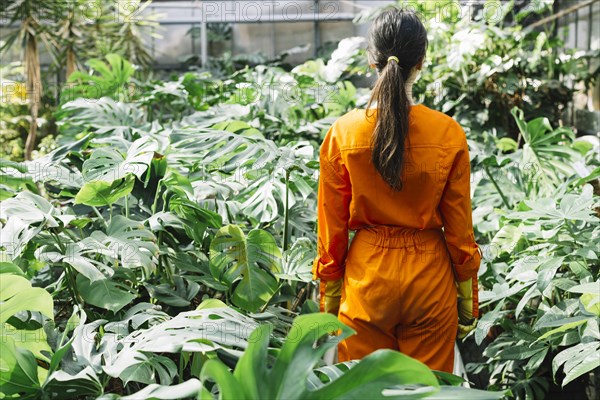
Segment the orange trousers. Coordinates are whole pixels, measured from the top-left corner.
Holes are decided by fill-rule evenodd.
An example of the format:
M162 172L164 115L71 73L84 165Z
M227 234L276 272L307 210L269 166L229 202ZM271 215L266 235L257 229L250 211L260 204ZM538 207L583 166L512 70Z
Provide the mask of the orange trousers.
M378 349L384 348L395 349L422 362L432 369L452 373L454 360L454 345L458 328L457 293L450 259L442 230L419 230L400 227L376 226L358 230L353 238L345 263L345 271L339 315L339 320L354 329L358 333L341 342L338 347L338 357L340 362L363 357Z

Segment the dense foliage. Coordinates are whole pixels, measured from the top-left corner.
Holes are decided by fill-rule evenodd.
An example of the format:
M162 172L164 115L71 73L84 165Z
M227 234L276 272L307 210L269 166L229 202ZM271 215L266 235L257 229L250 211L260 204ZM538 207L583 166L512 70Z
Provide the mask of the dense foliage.
M0 264L1 342L0 392L4 397L73 398L88 396L147 398L213 397L219 393L226 398L353 398L372 393L405 396L466 397L459 378L433 371L399 353L383 351L356 362L324 367L322 354L352 332L333 317L318 313L310 271L315 252L316 191L319 141L335 117L364 104L367 91L353 85L365 73L362 38L343 39L329 60L311 60L289 71L278 65L249 66L218 79L207 72L190 72L167 79L146 78L130 61L115 53L87 60L88 71L73 72L61 90L59 105L52 116L58 127L56 147L25 163L3 159L0 164L1 234ZM485 257L480 273L482 318L476 331L465 342L482 346L483 357L469 364L470 374L485 376L490 383L482 388L542 399L553 381L564 387L575 380L587 380L600 359L598 225L598 141L578 136L558 118L566 100L533 86L512 89L497 83L526 76L548 83L548 68L559 57L540 31L527 32L515 46L513 37L522 27L479 19L475 21L428 21L431 60L416 86L423 101L456 117L467 129L472 158L474 223ZM534 46L538 63L515 62ZM443 95L432 98L426 88L443 81ZM463 50L461 59L449 59L463 42L481 44ZM574 63L553 77L560 83L577 68ZM470 398L497 398L496 393L469 391ZM474 96L458 94L465 85L472 85ZM516 89L521 99L514 102L499 101L513 96ZM573 78L591 82L593 74Z

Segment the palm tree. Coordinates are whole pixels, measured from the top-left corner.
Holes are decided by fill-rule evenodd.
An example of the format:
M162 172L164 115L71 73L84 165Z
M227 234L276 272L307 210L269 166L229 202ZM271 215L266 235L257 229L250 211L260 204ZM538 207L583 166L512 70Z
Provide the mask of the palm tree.
M5 17L11 26L16 25L17 29L8 35L5 44L0 48L0 52L4 52L15 43L20 43L23 54L23 60L25 69L27 93L29 101L30 117L30 127L25 146L25 159L30 160L35 144L37 132L37 120L43 87L41 79L41 70L38 43L43 42L49 54L54 57L56 45L48 25L41 21L52 21L61 15L65 2L50 0L0 0L0 9L4 10Z
M39 51L39 44L43 43L51 56L55 67L66 64L66 79L76 70L79 60L102 56L115 52L141 67L149 67L152 63L152 56L148 53L146 38L151 37L160 37L155 31L161 28L157 21L158 14L141 14L151 1L133 0L123 4L109 0L99 0L96 4L100 11L87 16L86 9L87 0L77 0L70 2L51 0L0 0L0 5L5 20L9 20L9 24L18 28L9 34L0 52L4 52L15 44L19 43L23 52L22 58L25 70L31 122L25 146L25 159L30 161L37 137L37 121L43 89ZM59 62L58 58L65 62Z

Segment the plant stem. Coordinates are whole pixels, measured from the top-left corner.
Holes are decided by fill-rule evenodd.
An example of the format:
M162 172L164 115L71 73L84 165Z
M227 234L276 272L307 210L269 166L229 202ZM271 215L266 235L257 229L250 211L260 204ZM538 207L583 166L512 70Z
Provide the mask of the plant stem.
M271 295L269 299L265 304L260 310L261 313L266 311L267 308L270 302L273 298L275 295L279 293L283 285L283 281L279 283L279 285L273 294L274 295Z
M125 217L128 218L129 218L129 214L128 199L129 195L126 195L124 200L125 206Z
M286 190L285 199L285 207L284 226L283 249L285 252L288 248L288 244L289 238L288 240L289 220L289 177L290 173L289 170L286 170L285 179L285 186Z
M73 298L80 308L82 308L83 300L77 289L75 276L73 270L73 269L70 265L66 264L64 264L66 275L69 281L69 287L72 293Z
M95 206L91 206L97 216L103 223L106 229L107 227L108 229L108 225L103 217L99 211Z
M159 249L158 260L158 265L159 273L164 276L164 277L171 285L175 285L170 265L167 260L166 255L160 255L160 246L162 242L163 238L163 232L162 230L158 232L157 239L157 245Z
M502 191L490 172L487 166L484 166L484 169L489 178L499 194L506 208L510 209L510 206L507 200Z
M160 192L160 187L162 183L162 179L160 179L157 184L156 192L154 198L153 204L151 209L153 214L156 213L156 209Z

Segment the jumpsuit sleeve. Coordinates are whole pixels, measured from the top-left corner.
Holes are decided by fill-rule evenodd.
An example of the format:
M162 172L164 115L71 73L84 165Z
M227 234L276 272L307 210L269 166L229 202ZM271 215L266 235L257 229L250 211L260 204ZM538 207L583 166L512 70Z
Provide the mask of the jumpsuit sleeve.
M349 175L341 157L340 150L335 136L337 132L334 124L326 135L320 150L320 168L318 188L317 213L317 254L312 267L313 279L321 279L321 293L324 289L323 281L330 281L342 278L344 274L345 260L348 248L348 237L349 207L351 196L351 189Z
M470 163L469 152L465 133L461 126L456 124L458 133L461 137L461 144L454 158L439 206L444 226L444 233L449 253L457 281L461 282L471 279L473 287L473 316L478 317L478 295L477 276L481 260L481 253L479 247L474 238L472 219L472 210L470 194Z

